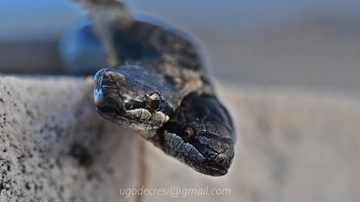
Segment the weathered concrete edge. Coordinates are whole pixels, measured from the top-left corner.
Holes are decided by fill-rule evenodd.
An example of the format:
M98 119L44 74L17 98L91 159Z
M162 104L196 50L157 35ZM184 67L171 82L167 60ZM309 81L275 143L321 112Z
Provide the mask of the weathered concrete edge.
M298 164L305 160L311 160L318 156L293 149L307 147L309 143L315 144L317 151L330 151L342 158L347 158L340 151L345 151L349 148L359 148L360 142L356 134L359 130L360 99L330 95L319 95L306 92L253 90L229 88L220 84L218 90L221 99L228 108L234 119L238 136L236 147L236 157L228 175L221 178L213 178L199 174L165 154L133 133L104 120L95 111L92 100L92 80L81 77L24 77L2 76L0 80L0 196L0 200L71 201L152 201L168 199L175 200L184 198L178 197L154 195L132 196L128 198L120 194L120 190L142 188L170 188L177 185L183 188L202 187L231 188L231 195L213 196L187 196L189 200L228 201L251 201L254 193L271 201L281 198L290 199L295 195L300 201L306 194L301 191L319 193L326 189L316 190L320 186L314 182L314 186L309 186L296 177L296 168L307 169L307 164ZM347 182L346 179L356 178L356 171L360 164L357 160L359 153L355 153L345 161L353 162L351 167L340 168L336 158L329 162L318 160L316 165L320 168L326 167L328 172L318 172L315 168L307 172L310 177L315 179L324 173L348 177L340 180L358 187L357 181ZM289 170L285 182L280 182L281 188L276 188L279 184L278 179L272 177L273 173L285 168ZM321 195L325 200L335 196L345 196L341 191ZM330 136L326 136L331 128L337 128ZM355 188L351 194L357 197ZM322 142L323 137L330 140ZM342 170L351 171L344 174ZM329 141L333 146L329 148Z
M43 201L113 201L118 198L120 188L137 187L140 181L138 177L140 172L139 168L138 139L133 133L106 121L98 115L93 105L92 90L92 82L81 77L26 77L0 76L0 83L0 134L0 170L1 174L0 183L0 201L26 200Z

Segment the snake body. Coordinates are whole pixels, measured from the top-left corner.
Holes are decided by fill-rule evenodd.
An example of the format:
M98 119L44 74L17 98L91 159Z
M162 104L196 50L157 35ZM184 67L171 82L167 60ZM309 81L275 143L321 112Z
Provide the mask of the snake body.
M100 114L114 122L142 133L147 138L153 135L156 130L168 121L173 112L179 107L182 99L191 92L206 93L214 93L209 81L199 53L191 41L183 36L187 36L177 31L171 31L144 21L135 20L125 28L113 29L114 36L113 41L117 60L127 62L114 67L101 69L95 76L96 85L95 92L95 103ZM127 120L118 121L120 116ZM154 105L153 102L160 102Z
M172 156L201 173L214 176L226 175L234 156L234 145L235 139L233 123L227 110L217 98L206 69L201 52L196 44L187 34L172 26L142 20L138 20L128 17L126 23L118 23L109 29L111 34L106 36L112 46L110 54L118 62L112 67L99 70L95 76L94 101L99 114L105 118L115 123L132 129L138 132L146 139L152 142L166 153ZM87 35L95 38L99 36L89 32ZM97 30L96 25L87 25Z

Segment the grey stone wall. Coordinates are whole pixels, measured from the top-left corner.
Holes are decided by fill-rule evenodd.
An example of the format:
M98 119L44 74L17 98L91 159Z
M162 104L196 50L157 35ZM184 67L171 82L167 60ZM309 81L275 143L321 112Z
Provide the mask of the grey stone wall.
M360 197L360 135L360 98L321 94L291 90L284 90L244 89L217 84L221 99L230 110L236 126L237 132L236 156L228 175L216 178L205 176L196 172L160 151L150 143L144 141L132 132L106 121L97 114L92 101L92 79L80 77L26 77L0 76L0 201L179 201L185 198L190 201L290 201L297 202L328 201L358 201ZM128 190L135 192L143 193L139 195L132 195ZM157 194L154 189L161 190Z

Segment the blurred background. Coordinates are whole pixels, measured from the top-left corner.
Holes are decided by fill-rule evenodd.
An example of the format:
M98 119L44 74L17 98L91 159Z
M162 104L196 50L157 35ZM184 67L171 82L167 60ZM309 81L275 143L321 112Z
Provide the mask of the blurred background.
M182 166L174 166L173 162L166 164L154 163L153 182L166 184L166 180L157 180L172 171L178 182L193 182L192 187L203 181L214 185L234 188L232 194L247 199L242 201L360 201L360 176L359 99L350 100L347 96L360 95L360 0L331 1L325 0L216 0L184 0L180 1L166 0L126 0L128 7L134 13L149 15L160 18L186 30L198 39L206 52L213 76L220 82L250 90L233 95L234 91L222 92L222 98L236 108L231 110L237 127L238 138L236 159L233 166L232 174L227 176L222 184L215 180L202 181L192 178L194 172L185 173ZM59 54L59 41L67 30L86 18L86 14L80 5L72 3L68 0L14 0L2 2L0 6L0 73L23 74L65 74L63 63ZM250 95L251 88L270 89L290 89L290 93ZM324 97L318 96L317 92L345 95ZM296 90L314 91L311 96L303 95ZM161 163L165 158L162 153L158 159ZM165 172L159 170L158 164Z
M322 0L305 1L287 0L226 0L222 1L208 0L199 0L195 1L187 0L178 1L142 0L126 0L128 7L135 13L146 14L160 18L175 24L191 33L200 41L208 56L212 74L221 81L243 86L299 88L354 94L360 94L360 1L356 0L330 1ZM61 60L58 53L58 42L66 29L85 18L85 13L80 6L67 0L33 0L29 3L22 0L2 1L0 8L0 69L2 73L30 73L53 74L63 73Z

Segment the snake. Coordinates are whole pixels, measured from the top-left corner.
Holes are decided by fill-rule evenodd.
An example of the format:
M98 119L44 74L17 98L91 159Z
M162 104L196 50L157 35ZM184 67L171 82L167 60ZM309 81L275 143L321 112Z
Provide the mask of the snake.
M207 64L199 44L188 34L175 26L153 18L143 17L133 17L121 2L116 2L117 11L107 11L106 15L112 12L117 12L118 19L109 23L109 16L100 15L100 24L95 18L87 24L83 25L78 33L78 37L97 42L107 49L106 53L112 61L107 63L109 67L104 67L97 72L94 77L94 103L99 114L106 119L114 123L135 131L166 153L204 175L221 176L227 174L234 157L235 131L231 116L228 111L218 99L209 75Z

